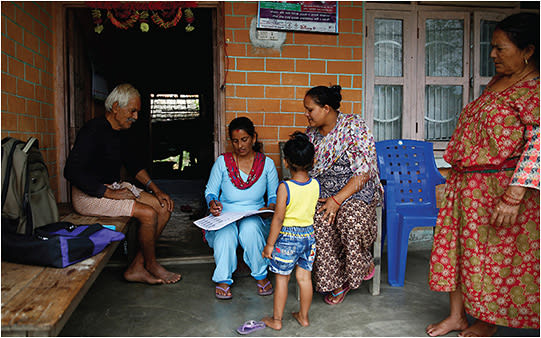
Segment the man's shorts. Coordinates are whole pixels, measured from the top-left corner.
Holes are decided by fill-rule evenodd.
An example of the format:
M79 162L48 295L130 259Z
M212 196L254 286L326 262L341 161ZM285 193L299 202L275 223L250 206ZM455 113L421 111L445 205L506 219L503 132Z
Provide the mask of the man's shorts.
M316 244L313 226L306 227L282 227L274 248L269 268L273 272L282 275L290 275L296 265L308 271L312 271L312 267L316 253Z
M82 215L93 216L105 216L110 217L129 216L133 216L133 209L136 201L132 199L120 200L110 199L105 197L99 198L87 195L73 185L72 187L72 203L76 212ZM128 188L139 193L143 190L136 187L128 182L123 182L119 184L107 185L108 188L115 189Z

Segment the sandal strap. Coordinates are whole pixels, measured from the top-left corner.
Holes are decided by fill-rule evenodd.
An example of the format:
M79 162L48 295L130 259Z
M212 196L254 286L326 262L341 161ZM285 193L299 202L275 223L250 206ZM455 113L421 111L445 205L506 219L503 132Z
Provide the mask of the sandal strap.
M270 283L270 281L269 281L264 285L263 286L260 284L259 283L258 281L257 286L263 290L265 290L265 289Z
M342 294L347 290L348 290L348 287L344 288L339 292L336 295L333 290L331 293L334 298L335 297L336 297Z
M229 291L230 287L229 285L226 289L225 287L225 289L219 286L216 286L216 289L219 289L227 293Z

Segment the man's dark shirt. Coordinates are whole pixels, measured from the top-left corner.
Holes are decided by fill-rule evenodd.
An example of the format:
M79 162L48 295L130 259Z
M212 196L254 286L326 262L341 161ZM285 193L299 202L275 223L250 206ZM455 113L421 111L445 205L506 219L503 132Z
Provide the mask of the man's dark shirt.
M144 166L137 152L136 146L127 130L121 131L114 130L108 120L104 116L88 121L78 133L74 146L68 157L64 171L65 178L72 184L88 195L101 198L107 189L105 185L120 181L120 170L123 164L131 175L136 175Z

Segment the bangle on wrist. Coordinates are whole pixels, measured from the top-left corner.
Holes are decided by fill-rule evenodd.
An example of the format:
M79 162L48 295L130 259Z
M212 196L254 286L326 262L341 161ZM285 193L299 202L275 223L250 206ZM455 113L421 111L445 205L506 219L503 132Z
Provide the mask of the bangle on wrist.
M334 196L331 195L332 200L339 206L341 206L341 203L340 203L336 200Z
M148 192L150 184L153 182L152 179L150 179L146 182L145 186L145 190L147 190Z
M501 196L501 201L505 204L509 205L510 206L515 206L519 205L521 201L519 200L511 200L511 198L505 194Z

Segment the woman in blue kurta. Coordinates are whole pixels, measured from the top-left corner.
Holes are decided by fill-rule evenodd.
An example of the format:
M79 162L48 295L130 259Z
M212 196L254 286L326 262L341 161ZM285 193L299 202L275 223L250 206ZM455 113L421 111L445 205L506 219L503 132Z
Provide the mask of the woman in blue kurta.
M252 121L245 117L240 117L231 121L229 128L229 134L233 147L233 152L221 154L213 166L206 188L205 197L211 213L216 216L223 212L260 210L267 209L274 210L276 199L276 192L278 185L278 176L273 160L260 153L261 143L257 141L257 135ZM220 299L232 299L232 294L230 288L233 282L232 275L237 267L237 261L236 250L239 243L244 250L244 260L251 270L251 275L257 280L258 294L264 296L272 294L273 288L267 277L268 260L262 257L261 253L265 245L269 230L270 219L266 220L256 215L244 218L215 231L207 231L205 237L209 245L213 249L216 266L212 279L216 284L216 297ZM268 197L265 205L265 193Z

